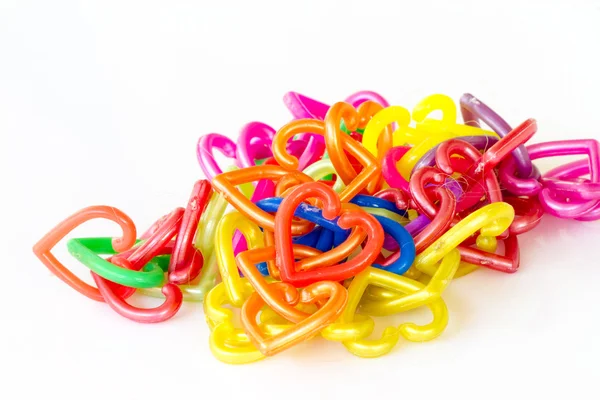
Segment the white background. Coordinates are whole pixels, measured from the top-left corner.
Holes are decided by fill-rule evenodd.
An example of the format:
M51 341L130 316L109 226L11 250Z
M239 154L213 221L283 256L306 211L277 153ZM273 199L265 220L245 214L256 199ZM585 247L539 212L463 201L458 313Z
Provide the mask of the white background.
M530 117L538 119L539 130L532 142L571 138L600 138L599 79L600 1L437 1L228 1L98 2L1 0L0 5L0 128L1 140L3 301L0 334L0 399L18 399L34 394L43 398L207 398L212 396L255 398L332 398L336 395L367 398L499 398L554 394L583 398L596 397L600 368L600 315L598 305L600 222L580 223L547 217L536 231L522 236L522 269L512 276L482 270L452 283L445 295L452 319L444 336L423 345L402 341L390 355L370 360L353 357L339 344L316 340L265 361L243 366L228 366L213 359L208 347L208 333L200 305L186 304L176 318L159 325L139 325L115 314L106 305L89 300L59 281L32 255L31 246L61 219L91 204L112 204L129 214L141 229L172 208L185 204L194 181L202 176L194 154L198 135L217 131L235 137L242 124L256 119L278 127L290 119L281 99L286 90L295 90L331 104L360 89L378 90L392 102L410 108L431 93L445 93L457 100L465 91L475 94L505 117L513 126ZM117 227L93 222L73 234L117 235ZM69 260L62 241L55 252L81 276L89 277L84 268ZM564 160L541 161L543 170ZM400 317L426 321L426 313Z

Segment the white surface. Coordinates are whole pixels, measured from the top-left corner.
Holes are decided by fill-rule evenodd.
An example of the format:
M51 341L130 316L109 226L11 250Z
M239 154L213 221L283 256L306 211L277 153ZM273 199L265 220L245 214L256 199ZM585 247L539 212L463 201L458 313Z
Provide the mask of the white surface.
M450 324L444 336L424 345L402 341L390 355L371 361L354 357L340 345L317 340L263 362L237 367L222 364L211 357L201 306L186 304L174 320L158 325L141 325L122 318L103 304L88 300L55 278L32 254L31 245L56 223L78 209L91 204L109 204L123 209L141 228L176 206L185 204L193 182L201 176L194 151L198 135L214 131L234 136L243 124L255 119L278 127L290 118L280 98L292 89L330 103L360 89L378 90L392 102L412 108L421 97L444 92L457 100L464 91L479 97L515 125L532 116L541 127L533 142L567 138L600 138L599 77L600 1L481 2L319 1L272 2L258 1L87 2L3 0L0 5L0 110L2 198L3 316L0 334L0 399L19 399L29 395L66 399L83 398L208 398L210 390L221 388L231 396L258 397L373 397L505 398L511 396L555 394L587 399L597 396L600 319L598 304L600 223L578 223L547 218L535 232L522 236L522 269L514 275L480 271L452 283L444 297L450 310ZM114 225L90 224L75 233L109 235L118 233ZM69 260L62 242L56 252L83 277L86 270Z

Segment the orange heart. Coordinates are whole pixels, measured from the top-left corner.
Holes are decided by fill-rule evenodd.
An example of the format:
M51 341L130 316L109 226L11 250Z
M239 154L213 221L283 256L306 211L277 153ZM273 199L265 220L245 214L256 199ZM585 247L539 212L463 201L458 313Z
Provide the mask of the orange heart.
M113 221L120 225L124 235L120 238L113 239L112 245L115 251L120 252L126 251L134 245L136 241L136 228L131 218L117 208L106 206L92 206L80 210L60 223L49 232L33 246L33 252L52 273L76 290L91 299L98 301L104 301L104 298L98 289L84 282L64 266L51 252L54 246L68 234L80 225L92 219L101 218Z
M213 189L223 195L232 206L255 223L264 229L274 231L275 217L268 213L263 211L242 194L235 186L240 184L249 183L257 180L266 179L277 181L286 176L291 175L299 182L313 182L312 178L298 171L289 171L278 166L270 165L262 165L236 170L218 175L212 180ZM294 235L300 235L309 232L312 228L313 224L307 223L295 223L292 227L292 231Z
M347 135L343 135L341 139L343 150L348 152L360 162L363 167L362 171L351 181L344 181L347 185L340 195L340 199L343 203L348 201L358 194L369 185L369 183L379 181L381 173L381 167L373 155L369 152L358 142ZM295 170L298 166L298 159L287 152L286 143L295 135L308 132L324 136L326 132L325 125L323 121L309 119L293 120L281 128L274 137L272 148L274 157L281 166L288 170ZM329 154L333 164L334 157L346 157L342 150L342 154Z
M347 184L352 181L357 177L357 173L350 160L344 150L344 141L350 140L348 135L341 130L342 119L348 130L353 131L359 128L364 128L372 117L383 108L379 103L368 101L359 105L358 110L348 103L342 102L336 103L330 107L324 120L325 124L325 144L332 163L340 178ZM385 154L385 150L391 148L392 144L392 132L391 127L386 127L379 146L380 150L379 154ZM370 181L367 186L367 192L372 193L377 192L383 182L381 174L378 179ZM366 149L362 148L366 154L372 155ZM356 142L355 138L351 140Z
M277 291L278 287L267 283L265 279L258 270L255 265L259 263L275 259L276 255L275 247L267 247L249 250L242 252L236 256L236 264L238 268L252 285L254 289L267 305L273 309L276 313L290 321L297 323L307 318L309 314L297 309L290 303L292 298L288 298L289 301L281 301L280 292ZM293 247L294 253L294 257L305 257L313 255L318 251L309 247L296 245Z
M334 321L341 315L346 304L348 295L346 289L337 282L327 281L322 281L308 286L301 291L298 301L303 304L315 304L324 299L328 300L318 310L290 328L273 336L267 337L257 324L257 317L265 303L258 293L254 292L243 305L241 313L241 320L245 331L251 341L258 349L262 353L267 356L271 356L302 342L308 340ZM278 292L291 290L292 286L279 282L271 284L279 288ZM297 298L292 304L298 302Z

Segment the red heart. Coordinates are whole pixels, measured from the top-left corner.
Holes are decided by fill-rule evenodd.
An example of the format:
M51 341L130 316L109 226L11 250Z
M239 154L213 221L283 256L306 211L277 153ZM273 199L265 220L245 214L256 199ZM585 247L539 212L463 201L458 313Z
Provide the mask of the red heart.
M376 219L367 213L356 209L342 212L341 204L338 196L330 187L318 182L301 184L291 190L282 202L275 217L275 230L276 264L279 270L281 280L299 287L304 287L316 282L324 280L341 281L354 276L373 263L377 257L383 245L384 235L383 229ZM332 219L341 213L338 224L343 229L358 227L362 228L367 234L366 242L361 252L351 260L343 263L323 268L317 268L306 271L297 271L297 266L294 260L291 231L291 227L294 211L303 201L310 198L318 198L324 203L323 216L328 219ZM316 257L326 258L328 252Z

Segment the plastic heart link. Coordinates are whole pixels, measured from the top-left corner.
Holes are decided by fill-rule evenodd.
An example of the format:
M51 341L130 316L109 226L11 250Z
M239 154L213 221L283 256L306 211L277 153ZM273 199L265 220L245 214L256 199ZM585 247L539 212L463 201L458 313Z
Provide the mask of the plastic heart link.
M176 235L175 243L169 266L169 282L177 284L186 284L193 280L199 275L203 265L203 257L201 252L194 248L192 244L201 216L207 205L212 192L212 188L209 181L205 180L200 180L195 183L186 208L184 212L179 230Z
M410 175L418 161L426 155L432 148L446 140L462 136L498 136L494 132L456 123L457 112L456 107L452 99L447 96L439 94L434 94L422 100L414 109L412 115L413 120L417 122L415 130L419 131L424 139L411 148L400 160L397 165L397 169L405 179L409 179ZM442 112L442 120L427 118L430 113L437 110Z
M467 125L457 124L457 107L453 100L448 96L441 94L433 94L421 100L414 108L412 112L412 118L416 123L417 129L423 131L436 135L450 134L453 136L478 136L482 135L493 136L498 136L495 132ZM433 111L440 111L442 115L442 119L433 119L428 117Z
M417 253L419 253L430 245L438 236L448 230L456 212L457 203L455 195L445 186L446 180L446 176L434 167L424 167L416 172L411 180L410 187L411 197L417 208L429 221L427 226L418 233L415 237L415 244ZM437 185L432 192L439 204L437 208L429 197L425 187L429 184Z
M361 312L368 315L381 316L392 315L400 312L407 311L422 306L440 298L458 270L460 263L460 255L458 250L454 249L442 258L436 271L427 284L414 292L400 296L387 294L386 299L368 300L361 303ZM391 290L389 288L383 287L383 289Z
M390 106L379 111L368 123L363 134L362 143L369 152L381 159L393 147L408 145L417 145L426 139L426 132L421 131L409 126L411 122L410 112L406 108L399 106ZM391 146L385 144L390 143L388 131L394 126L397 128L391 134Z
M299 322L305 319L309 315L288 302L281 301L280 293L275 286L268 284L267 277L263 277L255 266L256 264L276 259L276 251L274 247L265 247L243 252L236 256L236 264L241 272L251 283L254 289L263 300L270 307L279 315L289 321L295 322ZM294 259L311 258L319 253L317 250L303 246L294 245ZM291 296L288 300L292 300L294 296Z
M436 265L443 257L469 237L476 232L481 232L477 239L478 247L491 248L496 248L496 236L500 235L509 228L514 218L515 213L513 208L510 204L502 202L497 202L482 207L469 215L456 224L416 257L414 267L431 276L434 275L437 269Z
M245 125L242 129L238 138L237 143L236 157L241 167L245 168L256 165L256 159L264 159L273 155L271 149L273 139L275 135L275 130L271 127L265 124L258 122L252 122ZM304 139L299 139L291 141L288 145L288 151L298 157L300 168L303 169L310 165L322 157L325 150L324 144L311 137Z
M277 181L287 175L291 175L295 179L300 182L313 182L311 178L298 171L290 171L277 166L267 165L262 165L222 174L217 176L213 180L213 189L222 194L232 206L262 228L273 231L275 223L275 217L261 210L253 203L239 192L234 186L239 184L250 182L257 179L269 179ZM312 228L310 224L304 223L294 223L292 227L293 234L299 235L309 232Z
M94 206L82 209L61 222L49 232L33 246L33 252L51 272L70 286L82 294L96 301L104 301L102 294L94 287L84 282L69 270L52 254L52 250L55 245L73 230L80 225L87 221L98 218L107 219L116 222L121 228L123 232L123 236L113 240L113 246L116 251L124 251L132 247L136 242L136 229L132 220L125 214L121 211L113 207L105 206Z
M239 212L233 212L224 216L219 222L216 229L215 239L215 251L220 274L230 304L237 307L241 307L248 295L246 291L248 285L243 284L243 281L238 272L235 263L235 258L233 250L232 240L235 230L239 231L247 241L249 249L264 247L263 235L259 227Z
M479 99L466 92L459 100L461 112L466 125L479 127L479 120L487 125L501 137L506 136L512 129L509 124L490 108ZM523 177L531 177L538 178L540 175L539 171L532 163L528 153L524 145L520 145L511 152L517 162L519 175Z
M537 131L536 120L528 119L503 137L481 155L475 147L465 142L458 140L450 140L441 144L436 152L436 163L441 170L448 174L456 172L452 166L452 155L458 151L460 156L474 161L467 171L460 171L467 180L468 184L471 189L485 186L489 203L502 201L501 190L493 169L513 151L531 138ZM475 190L475 193L464 197L465 202L457 208L461 211L477 203L480 196L480 190ZM484 185L479 183L483 179Z
M282 281L290 283L299 288L321 280L333 280L340 281L352 277L371 264L377 257L382 247L384 233L380 224L370 215L364 212L356 210L343 212L336 223L343 229L348 229L354 226L360 226L368 235L362 251L351 260L338 265L306 271L298 271L294 259L292 249L292 239L290 235L292 220L294 211L304 199L319 197L324 203L323 216L328 219L333 219L341 210L341 203L335 192L329 187L317 182L300 185L290 191L287 197L283 200L275 218L275 245L277 252L276 264L279 270Z
M323 217L322 211L318 208L301 202L293 212L295 217L304 219L319 225L317 229L328 231L333 233L333 250L331 245L325 253L318 252L318 256L310 257L300 260L296 264L296 268L300 271L307 271L334 265L348 257L351 254L361 245L366 237L366 232L359 226L355 226L348 234L348 230L342 229L337 223L337 219L330 220ZM260 208L268 212L278 212L283 200L282 198L272 198L263 200L257 203ZM280 279L279 269L268 259L269 275L277 279ZM266 231L264 236L266 246L275 246L275 237L273 233ZM341 205L343 209L363 210L354 205L346 203ZM300 247L295 244L295 248Z
M539 201L536 197L531 197L527 198L508 196L503 199L515 209L515 217L509 229L509 235L512 236L519 235L529 231L536 227L541 221L544 214L544 211Z
M462 262L454 270L453 263L444 264L445 256L454 250L469 237L476 232L482 233L477 237L479 246L489 251L495 251L497 244L496 236L498 236L508 229L514 217L514 209L507 203L501 202L484 206L463 219L438 238L424 250L418 254L412 267L424 274L418 277L420 281L435 285L439 288L445 288L451 279L466 275L476 269L478 265ZM383 290L371 295L371 300L363 305L363 312L372 315L391 315L403 309L409 301ZM514 253L509 249L507 257L511 263L515 260ZM516 243L517 257L515 265L518 265L518 243ZM499 264L507 262L506 260L496 259ZM487 255L492 258L495 255ZM438 266L440 259L442 263Z
M451 139L440 144L436 151L435 163L438 169L448 176L456 176L458 173L460 176L453 179L460 184L462 192L458 201L457 208L457 212L465 211L481 202L484 197L489 203L493 202L502 201L500 188L496 177L493 171L479 177L475 177L469 173L470 168L481 159L481 155L475 147L468 143L459 139ZM454 161L459 159L463 161L460 166Z
M257 322L257 317L265 303L258 293L253 292L242 307L241 320L245 331L251 341L263 355L271 356L312 338L328 325L337 319L342 312L347 302L347 290L337 282L327 281L321 281L305 287L296 298L286 299L284 295L280 294L280 301L285 301L294 306L299 302L304 304L313 303L318 303L322 304L317 311L286 330L271 336L265 334ZM290 285L280 282L271 285L283 288L278 293L286 292L293 289Z
M543 175L542 180L544 187L549 189L552 194L562 197L580 200L595 200L600 199L600 183L596 182L592 182L588 179L581 178L582 176L590 174L590 166L588 161L584 159L561 165L547 172Z
M449 174L455 172L451 166L451 155L455 150L462 149L461 155L466 156L472 159L476 157L478 158L467 171L463 171L463 176L472 178L476 182L484 180L487 191L489 202L503 201L499 185L493 170L500 162L508 157L510 153L530 139L537 132L537 125L536 121L532 119L528 119L517 127L508 133L488 149L480 157L478 150L472 145L456 140L449 141L440 145L436 153L436 163L440 169ZM467 208L473 205L477 202L476 196L471 196L471 200L463 208Z
M153 308L145 309L130 305L124 299L130 296L122 296L114 289L114 285L109 281L101 277L95 273L91 272L93 278L106 303L115 311L122 316L131 320L142 323L156 323L166 321L175 315L180 309L183 299L181 291L176 285L169 283L162 287L162 293L165 298L163 304ZM100 255L114 255L115 252L111 245L112 238L78 238L72 240L77 242L80 246L94 253L98 259ZM122 268L131 270L134 266L125 258L112 258L110 261ZM158 258L153 258L145 267L145 269L158 270L163 270L158 263Z
M140 271L150 260L161 253L163 249L172 239L176 234L181 224L184 209L179 207L170 213L160 226L140 245L132 251L112 257L111 261L119 259L125 259L131 264L131 269L122 268L100 257L78 240L71 240L67 242L67 248L73 257L77 259L97 274L106 279L126 286L138 288L149 288L162 286L165 281L164 273L160 268L148 271Z
M346 135L341 135L342 150L347 152L358 160L364 167L357 176L350 183L341 178L347 186L340 194L340 200L344 202L348 201L365 189L373 181L379 181L381 169L376 159L357 142ZM325 124L323 121L303 119L290 122L281 128L277 133L273 142L273 151L274 157L282 167L288 170L296 170L298 166L298 160L294 156L287 153L285 149L285 145L287 141L297 134L304 132L308 132L322 136L325 136ZM335 155L330 154L335 165L334 159Z
M576 167L566 166L564 170L560 167L546 174L544 179L538 180L530 178L525 180L515 176L516 170L515 160L511 158L504 162L499 171L499 177L502 184L511 194L531 196L538 195L543 208L548 213L560 218L570 218L578 220L592 220L600 218L600 200L593 195L581 196L578 192L585 193L590 184L600 184L600 145L596 140L588 139L584 140L568 140L539 143L526 147L532 160L548 157L587 154L587 162L580 164L570 164ZM578 180L572 171L577 171L581 176L589 173L589 180ZM587 165L585 169L579 166Z
M373 115L374 115L383 108L377 103L369 102L362 103L357 110L348 103L339 102L330 107L325 118L325 133L324 137L328 155L332 162L336 170L336 174L347 185L355 179L358 174L344 150L344 142L348 140L348 136L341 130L340 126L342 121L349 130L355 130L359 128L365 127ZM383 182L380 174L377 180L373 180L367 184L367 192L372 193L378 190ZM382 140L382 146L386 149L392 146L391 131ZM351 153L350 156L357 157ZM368 153L364 148L364 153Z
M229 301L224 283L219 283L207 293L203 306L206 321L211 331L209 339L209 346L215 358L223 362L231 364L240 364L254 362L265 358L265 356L251 343L243 329L234 327L234 314L232 309L223 306ZM247 293L251 293L252 287L246 280L242 278L241 284L246 287Z
M459 245L458 248L461 256L461 260L467 263L480 266L507 273L513 273L518 270L520 263L520 253L518 240L516 235L514 236L509 236L505 239L503 241L505 245L505 255L499 255L494 253L495 249L489 249L489 251L484 251L463 245Z
M227 207L227 203L223 197L218 193L213 192L212 196L200 218L196 231L193 245L203 257L204 261L199 276L193 281L188 284L179 285L185 301L189 301L198 302L202 301L210 289L215 286L218 273L218 269L216 259L214 252L214 239L217 222L221 219ZM159 288L139 289L139 291L145 295L160 298L164 296Z
M287 92L284 97L284 103L295 119L309 119L324 120L330 106L326 104L296 92ZM344 102L348 103L357 109L362 104L368 101L375 103L383 107L390 107L386 99L377 93L372 91L359 91L349 96ZM300 133L297 139L306 140L311 138L324 145L324 139L322 136L309 133Z
M419 326L413 323L404 323L397 327L387 327L379 339L372 340L366 339L372 332L374 327L374 320L367 316L355 313L366 289L370 285L376 285L410 297L425 290L422 284L411 279L374 268L368 268L353 279L348 289L348 303L340 319L323 330L322 335L327 339L341 341L348 350L355 355L362 357L378 357L390 352L396 345L400 337L413 341L420 342L434 339L444 331L448 322L448 310L441 297L431 297L423 304L430 308L433 315L433 321L423 326ZM458 266L458 256L455 251L450 257L455 265Z
M243 127L236 143L226 136L215 133L203 135L199 138L197 145L197 156L199 164L206 177L211 180L216 176L224 172L215 159L214 153L215 149L233 161L233 165L239 168L245 168L256 165L256 159L264 159L271 156L271 145L275 132L273 128L261 122L250 122ZM324 145L308 140L299 140L290 143L289 149L291 153L301 157L304 165L309 165L323 155Z

